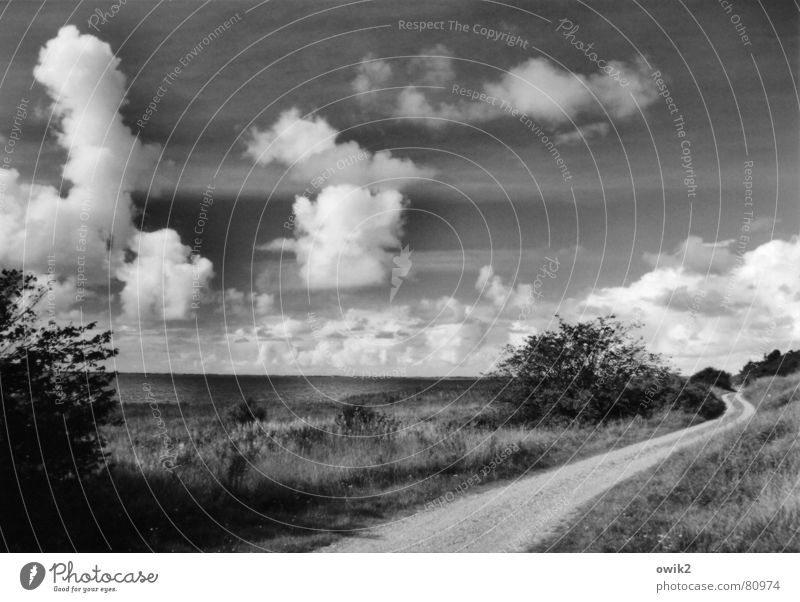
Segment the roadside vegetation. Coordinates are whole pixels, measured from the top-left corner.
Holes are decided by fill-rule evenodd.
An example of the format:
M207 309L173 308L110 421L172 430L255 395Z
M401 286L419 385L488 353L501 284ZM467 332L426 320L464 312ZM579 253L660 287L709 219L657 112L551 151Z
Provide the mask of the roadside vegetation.
M688 449L672 456L670 462L613 488L580 510L579 519L568 529L536 547L535 551L590 552L800 552L800 375L765 377L752 381L742 393L758 410L750 421L708 441L702 448Z
M762 359L748 362L742 369L736 378L737 382L746 385L757 379L764 377L777 376L785 376L800 371L800 350L791 350L784 354L776 349L764 355Z
M17 550L306 550L332 541L339 531L369 526L379 519L422 510L434 500L451 499L469 481L470 492L493 482L542 470L679 429L719 415L725 408L707 383L687 380L670 372L661 357L648 353L629 327L610 317L575 325L561 321L556 330L531 337L519 348L510 348L496 371L477 381L444 381L435 387L347 397L328 407L288 421L263 403L247 399L224 409L205 404L178 405L116 402L100 363L113 355L108 333L93 334L86 329L40 322L32 310L46 292L18 273L4 273L1 324L6 341L0 365L4 410L2 432L4 482L25 494L5 497L0 526L6 545ZM67 403L54 393L56 374ZM44 448L37 443L36 435L48 437ZM25 383L36 382L32 396Z

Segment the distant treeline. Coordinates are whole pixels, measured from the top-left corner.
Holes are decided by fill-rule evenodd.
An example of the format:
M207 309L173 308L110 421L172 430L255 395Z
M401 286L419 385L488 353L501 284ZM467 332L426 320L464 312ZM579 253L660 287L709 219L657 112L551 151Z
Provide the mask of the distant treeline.
M742 369L737 378L742 384L746 385L755 380L762 377L775 376L785 376L800 371L800 350L791 350L784 354L776 349L768 354L765 354L762 360L748 362Z

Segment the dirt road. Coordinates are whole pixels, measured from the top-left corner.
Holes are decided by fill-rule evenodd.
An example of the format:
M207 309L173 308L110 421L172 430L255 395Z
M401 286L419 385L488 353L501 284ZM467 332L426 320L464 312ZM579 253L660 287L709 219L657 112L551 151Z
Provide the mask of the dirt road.
M548 535L583 504L609 488L641 471L659 464L675 451L703 440L749 418L755 411L752 405L737 394L731 393L724 396L727 410L721 418L663 436L520 479L484 492L465 495L435 510L426 511L359 533L320 550L324 552L521 552Z

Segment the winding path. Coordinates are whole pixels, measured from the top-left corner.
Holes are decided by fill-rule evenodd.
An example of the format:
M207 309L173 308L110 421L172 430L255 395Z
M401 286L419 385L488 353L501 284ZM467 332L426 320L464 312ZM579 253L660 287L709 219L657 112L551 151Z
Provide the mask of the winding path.
M672 453L748 420L756 410L736 392L723 395L727 408L722 417L695 426L513 481L482 492L465 495L437 509L418 513L341 540L320 550L324 552L521 552L551 533L582 505L601 493L635 474L658 464Z

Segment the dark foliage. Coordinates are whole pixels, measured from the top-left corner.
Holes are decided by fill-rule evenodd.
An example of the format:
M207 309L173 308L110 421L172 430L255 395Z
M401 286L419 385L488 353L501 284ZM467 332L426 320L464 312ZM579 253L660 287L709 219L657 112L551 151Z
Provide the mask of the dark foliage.
M106 460L99 428L109 420L115 407L115 395L110 386L111 375L105 373L103 363L117 353L110 346L111 332L93 333L95 324L61 326L52 321L44 322L35 313L48 291L32 277L17 270L3 270L0 274L0 394L3 410L0 420L0 480L3 490L0 500L0 532L10 551L65 550L87 546L96 547L103 537L95 528L95 518L113 507L104 501L91 510L86 501L86 492L102 489L102 470ZM112 519L118 521L121 512L118 508Z
M728 372L711 367L707 367L691 376L690 381L697 383L707 384L706 385L719 387L728 390L733 390L732 383L732 375Z
M374 409L368 406L356 405L345 405L338 414L335 420L336 425L343 434L354 435L390 435L400 427L400 422L396 419Z
M749 362L745 365L737 376L737 380L744 385L746 385L761 377L785 376L796 372L800 370L800 350L791 350L784 354L776 349L768 354L764 355L762 360Z
M47 292L33 277L16 270L3 270L0 274L0 392L2 396L3 412L0 420L0 471L5 476L16 474L16 478L24 479L46 474L48 479L55 482L93 473L103 464L104 456L98 426L107 422L115 405L115 393L110 387L110 375L105 373L103 362L117 353L110 346L111 332L93 333L95 324L61 326L52 321L44 323L36 317L35 309Z
M231 420L238 424L246 424L254 422L263 422L267 420L268 415L266 407L260 404L251 398L247 398L229 410L228 415Z
M647 407L631 395L623 396L626 386L638 379L657 380L667 373L660 356L648 352L641 338L634 338L631 334L632 326L627 326L616 320L614 315L576 324L569 324L560 318L557 329L529 337L519 348L508 347L504 358L492 375L506 384L500 399L518 405L518 418L525 422L549 421L563 419L595 422L605 419L647 413Z
M713 393L707 384L686 382L683 378L669 372L659 355L648 352L642 339L633 337L630 331L638 325L628 326L609 316L573 325L559 319L558 329L529 337L519 348L508 347L506 356L492 376L502 383L500 399L516 407L515 419L524 423L573 421L595 423L605 420L651 415L654 411L675 408L710 419L724 412L724 405Z

